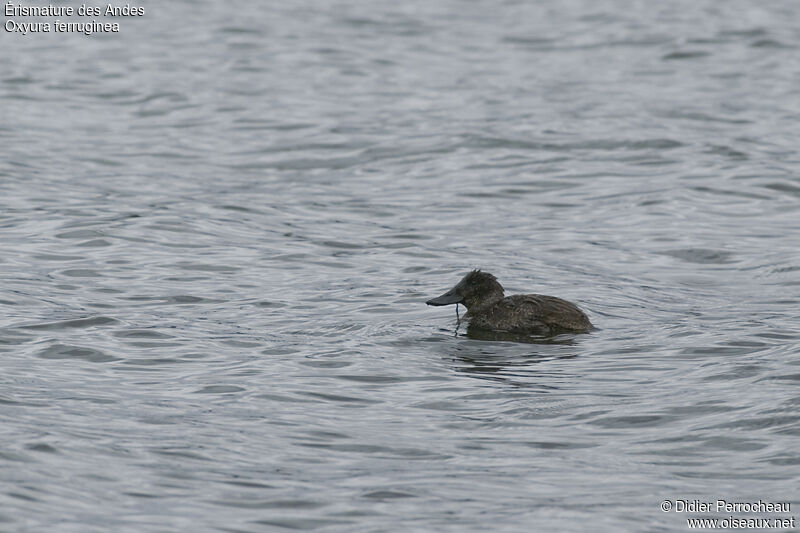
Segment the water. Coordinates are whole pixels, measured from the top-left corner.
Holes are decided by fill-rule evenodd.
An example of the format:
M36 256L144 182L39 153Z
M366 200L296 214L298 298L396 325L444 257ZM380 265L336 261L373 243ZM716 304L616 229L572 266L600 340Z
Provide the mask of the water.
M0 109L0 530L12 532L273 531L686 531L686 516L789 518L792 513L664 513L662 499L790 502L798 506L800 215L799 4L786 0L758 6L750 2L422 2L147 3L141 20L123 18L119 35L2 34ZM454 310L423 305L477 266L495 274L508 291L553 294L579 303L600 330L537 344L475 340L457 331Z

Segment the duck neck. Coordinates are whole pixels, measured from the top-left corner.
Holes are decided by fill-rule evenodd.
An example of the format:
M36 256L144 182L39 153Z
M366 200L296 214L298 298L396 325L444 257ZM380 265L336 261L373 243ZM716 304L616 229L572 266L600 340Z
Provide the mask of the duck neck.
M499 290L495 289L488 293L477 295L472 298L466 299L463 303L468 310L468 313L472 314L479 313L480 311L491 307L504 298L504 292L501 287Z

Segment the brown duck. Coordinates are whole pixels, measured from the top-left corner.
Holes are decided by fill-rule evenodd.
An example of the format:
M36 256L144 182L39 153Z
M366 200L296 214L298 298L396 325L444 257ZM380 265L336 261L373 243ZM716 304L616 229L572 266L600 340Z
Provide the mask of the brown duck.
M492 274L475 270L466 275L455 287L438 297L427 301L427 305L438 306L453 304L463 304L468 310L465 316L470 320L470 328L523 334L552 335L563 332L587 332L594 329L588 318L575 304L556 297L536 294L504 296L504 289Z

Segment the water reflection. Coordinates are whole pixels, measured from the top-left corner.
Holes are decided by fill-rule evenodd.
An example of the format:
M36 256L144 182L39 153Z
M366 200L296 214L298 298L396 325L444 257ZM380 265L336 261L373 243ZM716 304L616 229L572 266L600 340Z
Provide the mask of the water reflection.
M465 333L459 333L454 341L438 344L440 355L451 362L453 371L483 380L489 380L519 388L540 390L545 392L560 388L552 384L553 374L560 374L563 370L555 370L545 363L561 360L577 359L580 354L578 343L567 335L547 338L519 335L468 328Z
M575 345L574 334L564 334L553 336L514 333L510 332L488 330L467 326L465 336L471 339L476 340L502 342L511 342L531 344L550 345Z

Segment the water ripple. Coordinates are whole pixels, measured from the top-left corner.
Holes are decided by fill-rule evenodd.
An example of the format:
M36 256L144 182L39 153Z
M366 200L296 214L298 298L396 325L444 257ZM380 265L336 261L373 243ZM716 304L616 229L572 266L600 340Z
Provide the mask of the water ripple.
M798 130L795 4L784 0L757 6L736 0L724 10L709 0L673 6L595 2L345 2L335 8L285 3L212 3L190 11L178 2L151 7L142 21L124 21L120 34L71 39L55 34L7 36L0 92L9 105L0 128L4 154L0 161L0 327L2 431L1 530L178 531L359 530L564 531L663 531L683 528L682 517L656 508L662 499L792 499L800 475L798 365ZM546 339L494 333L467 336L454 311L423 305L473 267L493 272L510 293L539 292L568 298L587 310L598 331Z

